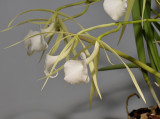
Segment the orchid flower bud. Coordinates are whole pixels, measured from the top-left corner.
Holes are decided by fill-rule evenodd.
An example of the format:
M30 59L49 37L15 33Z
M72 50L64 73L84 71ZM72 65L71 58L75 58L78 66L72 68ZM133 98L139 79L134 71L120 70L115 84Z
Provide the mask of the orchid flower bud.
M88 83L89 81L88 71L86 61L86 55L83 53L81 53L80 58L81 56L81 61L74 60L70 60L65 63L64 66L64 71L65 75L64 80L69 83L71 84L75 84Z
M50 69L54 64L56 61L58 57L59 56L52 56L48 54L47 53L45 61L44 72L47 77L50 73ZM50 78L54 78L57 77L58 73L54 76L50 76Z
M42 35L37 35L36 34L37 34L41 33L38 31L34 31L30 30L28 34L27 34L25 38L26 39L25 41L24 42L26 50L27 48L27 53L29 56L33 54L35 51L39 52L44 50L47 49L48 46L44 39L44 36ZM36 36L32 37L30 36L33 36L33 34L34 36L35 34ZM31 38L27 39L26 38L29 38L27 37L31 37Z
M113 20L117 21L123 16L126 11L127 7L127 0L104 0L103 6L105 11Z

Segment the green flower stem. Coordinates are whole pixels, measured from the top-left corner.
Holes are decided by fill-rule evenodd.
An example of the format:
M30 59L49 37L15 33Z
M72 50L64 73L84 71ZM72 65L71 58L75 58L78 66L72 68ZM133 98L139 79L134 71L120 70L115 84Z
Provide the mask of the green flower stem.
M155 14L158 15L160 14L153 9L150 10Z
M118 25L118 23L112 23L108 24L104 24L92 27L82 30L81 31L77 33L79 35L86 32L96 29L107 27L114 26L114 25Z
M81 16L85 13L86 13L89 7L89 5L86 5L85 9L83 10L85 11L80 12L80 13L73 16L71 18L76 18ZM66 21L70 19L70 18L65 18L61 21Z
M142 68L147 71L155 75L155 76L160 78L160 73L155 70L152 68L148 66L140 61L133 58L134 57L129 56L126 54L120 51L113 48L113 49L117 54L125 59L128 59L126 60L130 61L135 64L141 68ZM80 39L90 43L95 42L96 38L92 36L88 36L86 37L79 35L79 37ZM102 48L106 48L104 49L110 51L107 47L106 43L102 41L99 41L101 49ZM90 38L87 38L88 37ZM91 40L92 39L94 40Z
M156 18L160 17L160 14L153 9L150 10L156 15L154 18L154 19L158 19Z
M83 30L76 34L78 34L79 35L86 32L97 29L107 27L113 26L117 26L121 24L121 25L128 24L135 24L145 22L160 22L160 19L145 19L143 20L130 21L116 22L117 23L104 24L96 26L91 27Z
M44 25L44 29L48 27L48 25L52 23L53 22L55 21L52 19L56 19L57 15L57 12L55 12L49 19L45 26Z
M60 7L55 10L58 11L59 11L65 8L66 8L70 7L75 6L86 3L86 0L83 1L75 3L73 3L66 5Z
M129 56L122 52L118 50L114 49L117 54L122 57L134 63L145 70L151 73L160 78L160 73L159 73L155 70L145 64L140 61L133 58L134 57ZM101 41L105 48L107 47L106 46L105 42ZM106 49L106 50L107 50L108 49Z
M95 46L93 51L91 55L86 59L86 64L88 64L98 55L100 47L99 49L99 42L95 42Z
M119 31L119 29L120 29L122 25L120 23L117 28L105 33L101 34L97 39L98 41L102 39L104 37L112 33Z
M51 12L56 13L57 13L62 16L66 17L66 15L64 13L60 12L59 11L65 8L66 8L78 5L86 3L86 1L80 1L82 2L73 3L66 5L62 6L58 8L54 11ZM64 21L69 20L69 19L78 17L84 14L88 9L89 5L86 5L86 6L85 10L80 13L69 18L66 18L62 20ZM55 14L53 14L48 21L48 22L45 27L47 27L47 26L51 21L52 19L53 21L53 16L55 16Z
M159 7L160 9L160 1L159 0L155 0L157 4Z
M98 71L103 71L112 70L121 69L125 69L127 67L123 64L117 64L113 65L104 67L98 69ZM136 64L130 63L126 63L126 65L130 68L139 68ZM146 64L150 66L150 63L148 63Z
M65 38L66 37L67 38L63 39L66 40L68 43L71 39L71 35L70 37L67 37L65 36L68 36L68 32L69 33L67 28L65 24L64 24L62 20L58 15L58 20L61 28L62 28L64 32L67 32L63 34ZM73 50L74 57L77 53L76 50Z

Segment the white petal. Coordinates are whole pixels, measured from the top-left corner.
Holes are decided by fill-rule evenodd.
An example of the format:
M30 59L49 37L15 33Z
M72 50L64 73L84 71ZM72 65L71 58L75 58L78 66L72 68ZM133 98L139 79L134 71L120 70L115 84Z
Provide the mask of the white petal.
M75 60L71 60L67 61L64 65L64 71L65 75L64 80L69 83L71 84L75 84L88 83L89 81L88 70L86 64L87 63L83 60L79 61ZM81 57L85 56L83 55L85 54L81 54Z
M127 0L104 0L103 6L105 11L113 20L118 21L124 14L126 10L127 6Z
M24 41L25 47L27 49L30 47L31 43L30 39L28 39ZM25 40L28 36L29 37L33 35L37 33L38 32L35 33L35 31L30 30L26 36L24 38Z
M41 40L41 36L39 35L37 36L36 36L32 38L31 39L31 50L33 51L37 51L38 52L44 50L48 47L46 42L42 39Z
M59 56L52 56L47 54L46 57L45 61L44 72L46 76L49 75L50 71L50 69L54 64L58 57ZM49 76L52 78L53 78L57 77L58 73L54 76Z
M46 49L48 46L44 39L42 35L39 35L35 36L24 41L25 45L25 46L27 50L28 55L32 55L36 50L38 52ZM40 33L39 31L28 31L30 32L26 35L25 39L29 37Z

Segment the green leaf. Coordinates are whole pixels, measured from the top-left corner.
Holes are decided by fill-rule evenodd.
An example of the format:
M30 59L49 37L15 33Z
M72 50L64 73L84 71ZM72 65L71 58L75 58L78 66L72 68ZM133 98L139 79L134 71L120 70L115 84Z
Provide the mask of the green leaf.
M64 33L64 37L67 36L68 36L69 31L68 30L66 26L63 22L61 18L59 17L58 16L59 23L64 32L67 32L65 33ZM67 38L65 39L68 43L71 39L70 35L69 37L65 37ZM73 51L74 57L77 53L76 50Z
M112 48L119 56L131 62L136 64L137 65L141 68L147 71L157 77L160 78L160 73L156 71L156 70L152 68L140 61L135 59L135 58L132 57L127 55L127 54L124 53L116 49ZM96 41L98 39L94 37L89 35L85 35L86 37L80 35L79 38L87 42L92 43ZM100 42L99 40L100 46L101 48L106 48L104 49L108 51L111 52L106 45L106 43L100 40ZM103 44L103 47L102 46Z
M62 34L63 30L61 30L57 37L57 38L54 45L53 46L49 52L49 54L54 55L54 54L57 50L60 44L63 39L63 32Z
M136 0L127 0L127 10L125 16L124 21L128 21L132 10L132 8L134 4L134 1ZM119 44L122 38L127 25L123 25L122 29L118 43Z
M44 29L48 27L49 24L54 23L55 23L56 26L57 22L56 24L57 20L57 15L58 17L57 12L56 12L54 13L53 14L49 19L45 26L44 25Z
M92 104L93 96L94 96L96 89L99 96L101 100L102 98L97 82L97 71L95 71L99 69L98 68L96 65L98 65L98 62L93 63L93 62L92 60L89 64L91 74L92 80L91 84L90 99L90 106L91 108ZM88 57L90 56L90 54L88 50L85 51L85 52ZM85 47L84 43L80 40L81 45L82 43L83 48L85 48ZM97 62L98 59L98 55L96 60ZM96 68L98 69L95 69Z
M46 21L48 19L28 19L30 20L23 21L13 26L7 28L1 31L0 32L4 32L9 30L17 26L18 26L22 25L26 23L30 23L34 21Z
M144 13L146 2L146 0L143 0L143 4L142 13L142 21L144 18ZM143 21L142 23L142 28L143 26Z
M141 24L136 24L132 25L134 26L135 39L136 43L137 51L140 62L141 61L144 63L146 63L145 52L144 44L143 39L143 32ZM150 80L148 76L148 72L142 69L141 69L143 76L148 86L153 97L157 104L159 104L159 101L156 95L156 93L155 93L150 81ZM135 3L133 7L132 16L133 20L137 20L141 19L140 10L139 1L137 0L135 0ZM142 14L143 16L144 11ZM143 5L144 7L144 4Z
M160 42L160 36L154 28L154 36L156 40L155 43L158 42ZM160 43L157 44L160 46Z
M151 24L152 23L146 22L144 24L144 34L148 49L150 51L151 55L152 59L153 57L153 62L154 62L156 67L159 72L160 70L160 62L159 64L160 60L159 55L156 44L154 43L155 39L154 41L154 36ZM151 0L147 0L146 3L146 8L144 12L144 17L145 19L149 19L150 17L151 2ZM142 7L143 5L143 1L140 1L141 5Z
M93 99L95 92L96 94L96 90L93 79L91 82L90 97L90 109L92 106Z
M16 45L17 45L22 42L33 37L38 36L36 35L41 35L47 33L53 33L51 32L41 32L43 33L39 33L26 38L13 44L9 46L4 48L5 49L7 49Z
M102 47L105 53L106 57L108 61L111 65L114 65L111 61L102 43Z
M36 22L32 21L34 22L29 22L29 23L42 25L43 24L47 24L47 22Z
M47 9L29 9L31 10L24 11L20 13L13 18L8 25L8 27L10 27L17 17L18 17L26 13L36 11L40 11L47 12L54 13L55 11Z
M134 84L137 90L145 103L146 103L146 101L142 92L134 76L132 72L128 66L126 64L121 58L109 45L105 44L105 45L108 49L109 50L119 58L120 60L125 66Z
M116 64L114 65L103 67L97 70L100 71L105 71L118 69L122 69L126 68L124 64ZM126 65L130 68L139 68L136 64L130 63L126 63Z
M160 41L160 35L159 34L153 26L154 25L151 26L152 28L155 40L155 44L157 41ZM159 42L158 45L160 46Z
M58 48L60 44L60 42L66 38L67 37L72 36L76 36L74 35L69 35L65 37L63 37L63 33L59 36L58 34L59 38L58 36L57 39L55 43L49 52L49 54L54 55L54 54ZM61 38L60 39L60 37L61 37Z

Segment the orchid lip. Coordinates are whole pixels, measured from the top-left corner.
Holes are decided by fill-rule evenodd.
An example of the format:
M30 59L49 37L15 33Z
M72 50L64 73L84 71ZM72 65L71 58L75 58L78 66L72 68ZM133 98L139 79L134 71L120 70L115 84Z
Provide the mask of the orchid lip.
M67 61L64 65L64 71L65 75L64 80L69 83L71 84L75 84L88 83L89 81L88 71L87 64L89 64L97 55L99 51L99 44L97 40L95 43L95 45L94 49L91 55L89 56L91 57L86 58L85 52L84 54L83 51L80 55L81 60L79 61L75 60L71 60Z
M64 71L65 75L64 80L69 83L72 84L77 84L88 83L90 79L89 79L87 66L86 61L86 57L84 53L81 53L81 59L83 59L79 61L75 60L71 60L67 61L64 65Z

